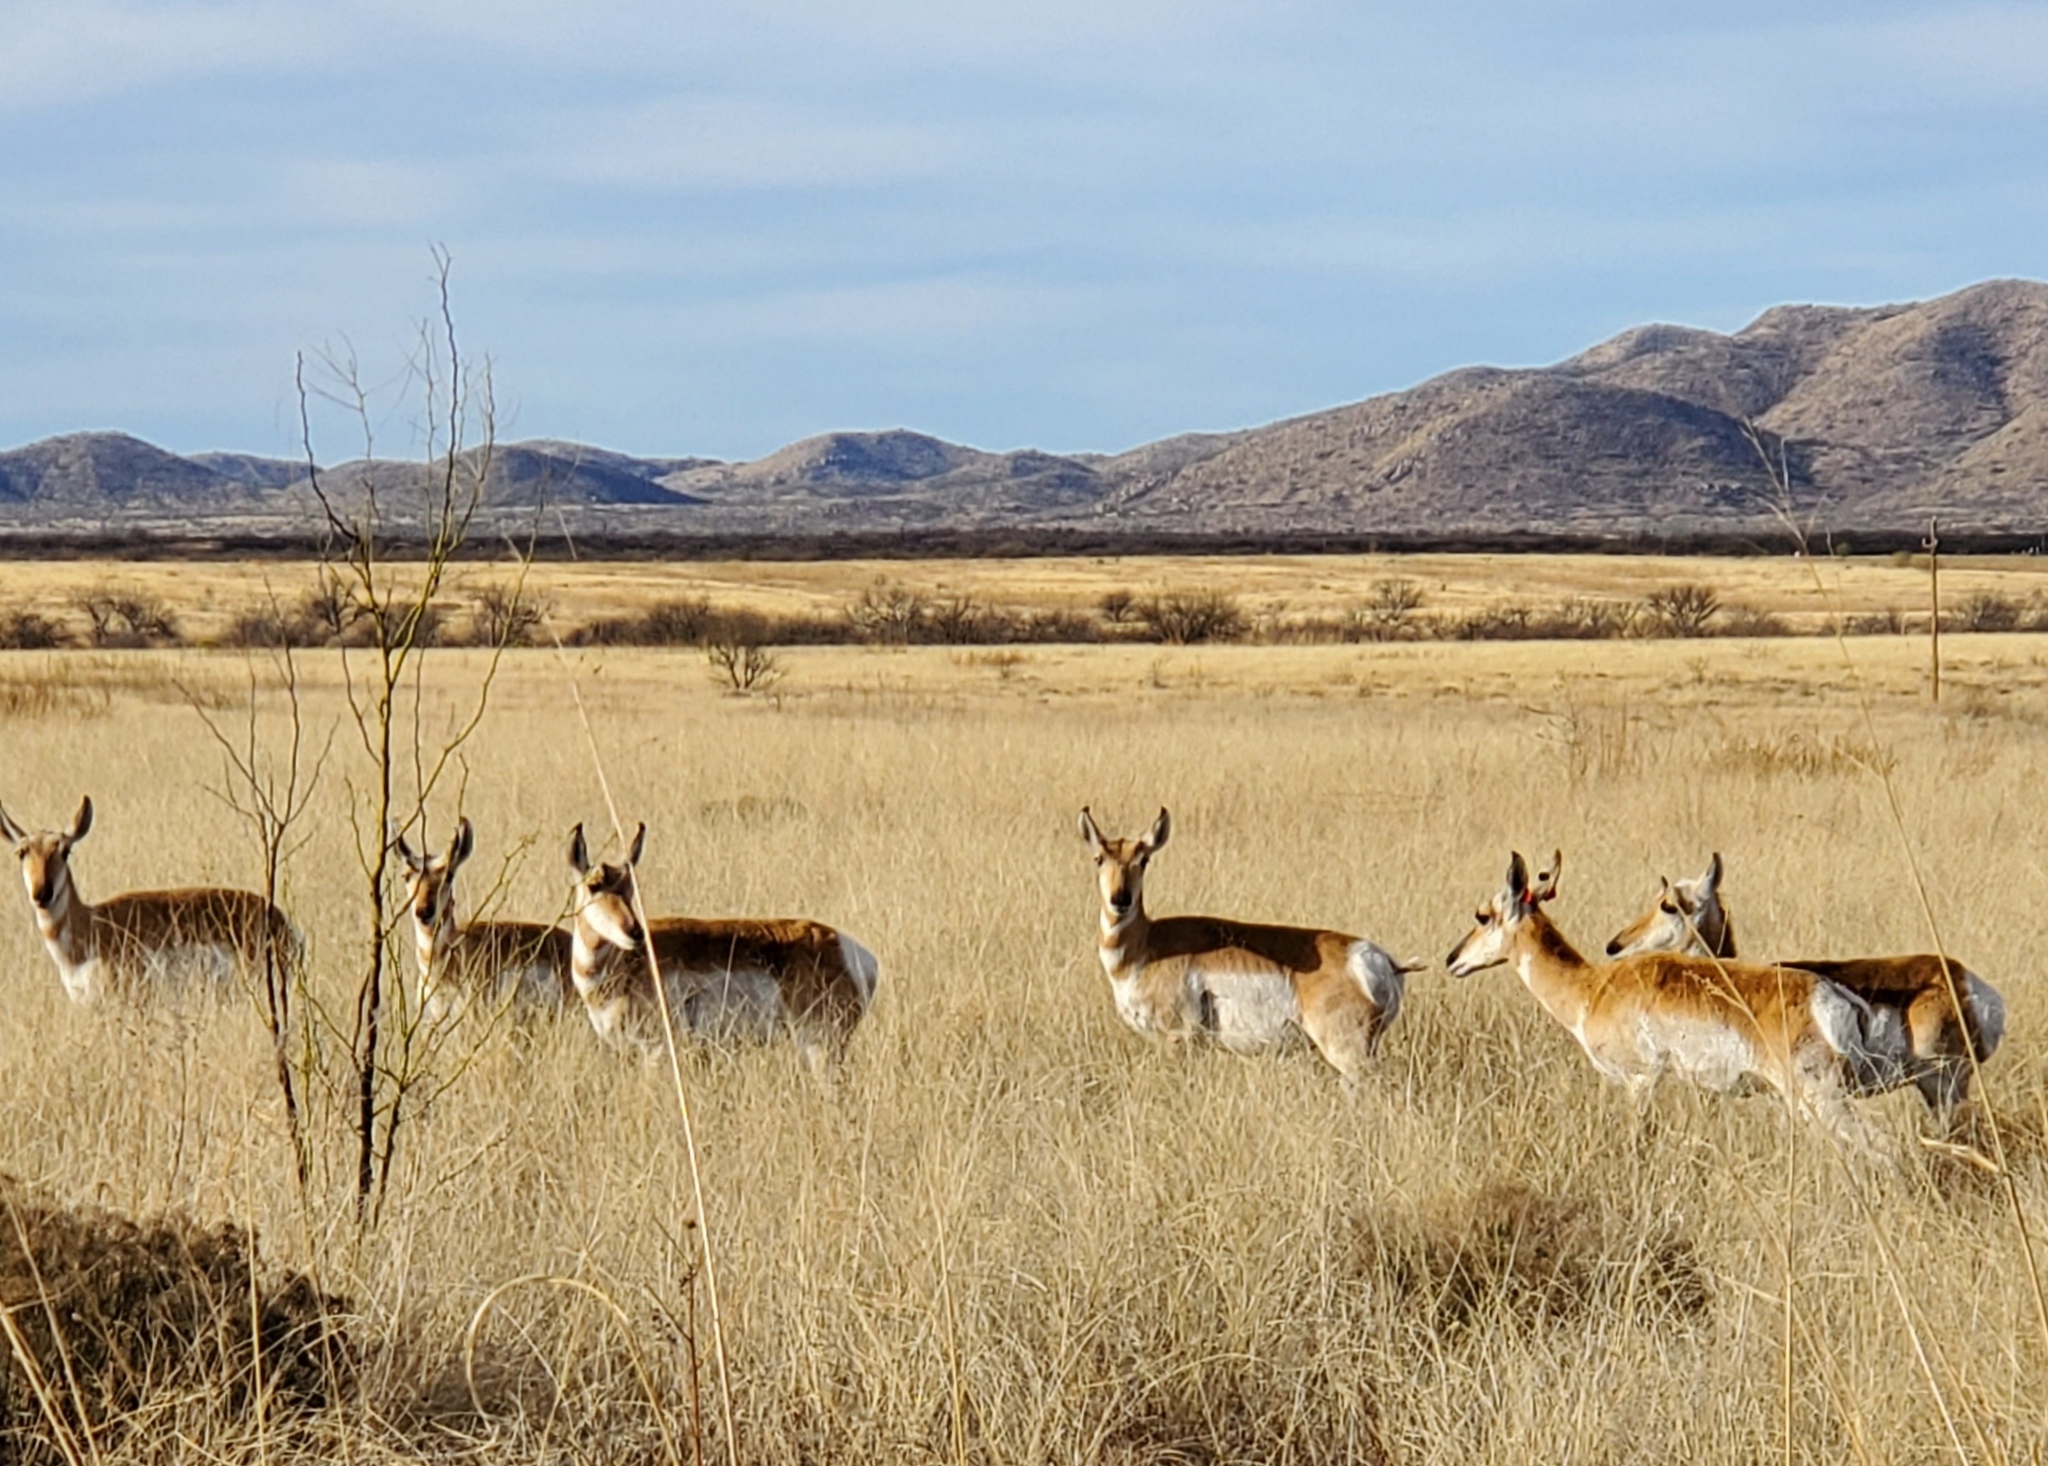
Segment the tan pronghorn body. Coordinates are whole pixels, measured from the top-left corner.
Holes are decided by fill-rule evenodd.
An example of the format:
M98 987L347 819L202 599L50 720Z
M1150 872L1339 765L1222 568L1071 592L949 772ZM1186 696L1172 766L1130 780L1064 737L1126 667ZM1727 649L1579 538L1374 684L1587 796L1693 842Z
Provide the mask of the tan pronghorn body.
M85 1006L109 997L136 1002L187 986L225 991L238 975L261 974L266 956L287 965L300 959L300 938L282 912L256 893L232 888L202 888L124 893L94 906L77 892L69 864L71 849L91 828L93 810L87 797L66 831L27 832L0 810L0 833L15 845L38 928L71 1001Z
M1898 1082L1913 1082L1931 1111L1945 1121L1955 1107L1968 1099L1975 1064L1985 1062L2001 1043L2005 1025L2004 1003L1997 989L1961 964L1931 953L1901 956L1846 959L1788 959L1782 964L1812 972L1847 989L1869 1007L1870 1046L1905 1050ZM1733 924L1721 895L1722 859L1717 852L1700 878L1666 882L1652 907L1608 942L1611 956L1665 950L1732 960L1738 955ZM1954 996L1962 998L1960 1018Z
M1150 833L1136 840L1106 838L1085 808L1079 826L1094 853L1102 902L1099 955L1122 1020L1139 1033L1175 1040L1209 1039L1238 1054L1293 1047L1306 1040L1347 1079L1355 1077L1400 1009L1408 967L1371 942L1336 931L1254 924L1201 916L1152 919L1146 912L1141 885L1150 856L1167 841L1171 821L1163 808Z
M573 917L572 978L595 1030L606 1042L658 1052L664 1044L660 1000L647 959L651 950L678 1039L721 1043L793 1039L813 1068L840 1054L874 999L879 976L876 957L856 940L822 923L801 919L655 919L642 926L636 907L635 868L644 844L645 826L640 826L624 864L592 864L581 825L573 831L569 858L579 874Z
M1712 1091L1744 1092L1763 1084L1805 1106L1859 1151L1871 1149L1868 1133L1846 1102L1849 1095L1891 1087L1897 1080L1898 1054L1869 1047L1864 1005L1837 985L1804 970L1660 953L1638 954L1602 966L1586 962L1541 909L1556 891L1557 863L1532 884L1519 853L1513 855L1503 888L1478 912L1478 923L1450 955L1448 967L1458 977L1508 962L1545 1011L1573 1034L1597 1071L1629 1086L1640 1106L1661 1076L1671 1074Z
M433 1026L482 1004L492 1012L558 1012L573 994L570 933L555 924L503 921L458 924L455 885L457 872L473 851L473 829L467 818L461 820L446 855L416 855L401 836L394 844L404 867L420 977L421 1017Z

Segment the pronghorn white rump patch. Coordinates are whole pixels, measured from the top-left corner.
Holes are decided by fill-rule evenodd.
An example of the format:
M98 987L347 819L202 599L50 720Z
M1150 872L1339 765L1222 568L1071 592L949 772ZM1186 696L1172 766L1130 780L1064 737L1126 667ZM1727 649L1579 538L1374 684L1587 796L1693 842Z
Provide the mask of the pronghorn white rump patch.
M1352 944L1346 959L1347 970L1372 1002L1381 1010L1383 1023L1391 1023L1399 1012L1405 991L1405 970L1390 954L1370 941L1360 940Z
M858 941L842 932L838 938L847 970L859 990L862 1013L866 1012L872 1005L879 986L879 962L873 953Z
M2006 1026L2006 1011L2002 997L1995 988L1973 973L1965 973L1963 986L1965 999L1977 1021L1980 1060L1989 1058L2002 1042Z

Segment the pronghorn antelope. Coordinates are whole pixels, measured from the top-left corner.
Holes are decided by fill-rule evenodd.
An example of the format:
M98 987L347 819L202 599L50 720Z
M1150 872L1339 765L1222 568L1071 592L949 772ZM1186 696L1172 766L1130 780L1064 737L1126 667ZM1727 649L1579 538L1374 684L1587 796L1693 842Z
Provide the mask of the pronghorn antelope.
M1975 1066L1987 1060L2003 1040L2005 1008L1998 990L1961 964L1929 953L1908 956L1828 960L1790 959L1783 964L1811 972L1845 988L1869 1006L1873 1046L1903 1045L1908 1054L1899 1081L1914 1083L1928 1107L1943 1123L1968 1096ZM1734 927L1721 896L1722 857L1715 852L1704 874L1693 880L1665 881L1654 905L1607 943L1610 956L1663 950L1732 960L1736 955ZM1962 1018L1958 1022L1954 996L1961 997Z
M658 1053L663 1045L661 1009L649 962L658 970L678 1039L691 1036L715 1043L792 1037L814 1071L841 1054L854 1028L873 1002L878 982L877 958L855 939L816 921L665 918L640 922L636 868L644 847L645 825L639 825L624 863L592 863L581 824L572 831L569 857L579 876L574 895L572 979L596 1031L605 1041Z
M419 967L422 1021L431 1026L459 1016L480 1000L495 1010L559 1010L571 990L571 939L567 932L553 924L487 920L459 926L456 911L456 876L473 851L473 829L467 817L461 819L445 855L416 855L401 835L393 842L404 868Z
M1709 1090L1743 1092L1762 1082L1808 1109L1858 1152L1874 1150L1868 1131L1847 1103L1848 1096L1894 1085L1903 1053L1870 1048L1861 1002L1835 984L1805 970L1738 963L1666 953L1636 954L1600 967L1584 961L1542 908L1555 895L1561 856L1532 882L1521 854L1512 855L1503 887L1477 912L1477 924L1447 959L1451 974L1462 977L1508 962L1545 1011L1573 1034L1598 1072L1628 1086L1640 1112L1659 1078L1668 1071Z
M1136 1032L1179 1040L1210 1038L1236 1054L1295 1046L1304 1036L1347 1081L1354 1079L1401 1008L1405 975L1422 964L1401 964L1371 941L1334 931L1254 924L1194 915L1153 919L1144 910L1143 881L1150 857L1168 841L1171 820L1163 808L1148 834L1136 839L1108 839L1085 807L1079 817L1080 832L1094 853L1102 909L1098 952L1122 1020Z
M300 938L283 913L256 893L233 888L201 888L125 893L93 906L78 893L69 864L72 849L91 829L94 806L85 797L67 830L30 833L0 809L0 834L13 843L41 936L72 1002L86 1006L109 996L139 1001L191 982L222 989L240 973L261 972L267 954L274 962L295 964L301 956Z

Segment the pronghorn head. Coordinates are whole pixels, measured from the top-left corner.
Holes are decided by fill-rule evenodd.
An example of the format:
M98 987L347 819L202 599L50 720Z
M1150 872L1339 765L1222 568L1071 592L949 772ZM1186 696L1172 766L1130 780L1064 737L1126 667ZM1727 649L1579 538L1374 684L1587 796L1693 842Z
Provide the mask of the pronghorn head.
M1555 897L1562 853L1555 853L1549 869L1531 880L1522 854L1514 852L1502 888L1475 914L1476 926L1452 951L1446 963L1453 976L1465 977L1510 959L1523 926L1540 913L1541 905Z
M1718 893L1723 869L1722 856L1716 851L1701 877L1673 882L1660 876L1661 890L1654 904L1638 919L1618 932L1607 944L1607 955L1616 957L1646 952L1673 952L1707 956L1731 956L1728 946L1728 921Z
M403 865L408 898L416 925L421 933L437 933L455 926L455 880L458 869L473 852L473 829L467 817L460 820L447 852L443 855L419 854L413 851L402 835L395 840L395 849Z
M20 861L24 883L33 904L40 911L47 912L61 902L68 887L68 859L71 849L91 829L93 809L90 797L84 797L69 828L63 832L45 830L31 834L0 809L0 834L14 844L17 857Z
M624 863L591 863L583 828L580 822L572 831L569 858L579 877L574 894L574 919L594 932L601 941L631 952L641 945L644 934L636 912L636 865L642 854L646 830L644 822L638 826Z
M1142 881L1151 855L1168 841L1171 822L1167 810L1162 808L1152 828L1138 839L1111 839L1104 835L1085 806L1079 818L1080 833L1094 853L1099 891L1106 917L1112 925L1120 924L1134 912L1142 912Z

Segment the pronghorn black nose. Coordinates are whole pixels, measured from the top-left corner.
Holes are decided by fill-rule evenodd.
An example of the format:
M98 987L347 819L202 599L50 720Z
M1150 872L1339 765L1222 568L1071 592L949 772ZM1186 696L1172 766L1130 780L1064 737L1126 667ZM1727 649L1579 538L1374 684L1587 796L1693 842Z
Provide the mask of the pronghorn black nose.
M53 883L44 883L36 887L32 893L33 904L39 908L47 908L52 900L54 892Z

